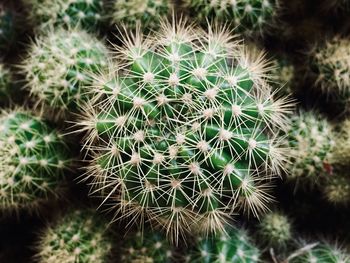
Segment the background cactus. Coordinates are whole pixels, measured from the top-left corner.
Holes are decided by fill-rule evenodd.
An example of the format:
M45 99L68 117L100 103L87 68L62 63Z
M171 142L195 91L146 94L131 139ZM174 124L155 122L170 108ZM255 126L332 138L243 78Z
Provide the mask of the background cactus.
M191 263L205 263L214 262L251 263L255 263L259 262L260 252L257 247L252 244L247 235L243 230L230 229L227 234L223 234L217 237L201 238L189 252L186 262Z
M6 209L35 208L40 203L46 201L53 196L58 195L62 186L63 173L70 163L69 155L65 144L61 135L47 126L41 119L26 111L18 109L9 111L2 111L0 117L0 209Z
M27 86L31 93L39 103L49 106L45 109L51 108L65 110L69 109L73 111L77 109L86 98L91 89L93 79L92 75L100 71L106 66L107 56L107 50L103 44L99 40L83 31L59 29L55 31L50 31L45 37L38 37L34 43L30 46L30 50L27 57L23 62L22 68L28 82Z
M109 263L111 258L112 239L109 232L106 231L106 222L97 217L95 210L86 209L84 210L77 210L71 211L64 215L55 223L50 225L40 233L39 240L37 247L37 262L42 263L55 263L59 262L64 263L78 263L82 262L91 263Z
M8 97L11 91L12 81L12 75L9 69L7 69L0 61L0 102L2 102L6 101L9 97Z
M114 0L114 4L112 18L112 22L117 24L121 24L121 23L130 29L135 29L138 23L143 29L148 30L152 28L158 28L160 24L160 17L165 16L169 14L172 6L172 0Z
M274 67L275 65L275 70L274 74L276 77L275 81L276 83L276 88L279 89L278 92L279 95L287 96L291 96L295 91L295 84L293 83L295 71L294 65L290 63L287 59L283 58L277 58L273 60Z
M10 49L15 40L16 34L15 24L14 17L14 12L13 12L2 3L0 3L0 52L1 52L5 52L4 53ZM0 53L0 57L3 55Z
M83 28L91 31L95 30L101 23L106 14L105 15L104 0L25 0L25 2L29 7L30 17L34 24L38 25L39 29L44 30L53 26L57 27L61 26L65 26L68 28L73 28L79 25Z
M128 263L145 262L160 263L179 262L174 259L174 253L173 249L170 245L165 237L158 233L147 231L142 232L129 233L123 241L122 249L121 254L121 262Z
M198 227L205 232L222 230L228 216L240 209L258 216L265 209L270 197L267 191L270 181L264 182L274 171L278 171L285 158L283 148L279 147L279 139L276 131L285 126L286 114L291 106L283 99L274 101L266 81L268 69L264 68L265 61L261 56L254 60L238 46L224 30L212 28L206 34L180 21L173 24L163 23L162 31L155 38L125 37L126 46L119 49L121 70L101 76L100 84L96 84L96 98L84 108L81 122L82 130L88 131L86 146L99 142L96 146L92 146L93 160L87 174L94 178L97 189L101 188L109 201L116 201L122 218L132 214L136 219L145 217L167 229L167 233L176 238L184 231Z
M323 188L323 191L326 198L329 202L334 204L336 205L341 204L345 205L350 203L350 180L347 175L343 175L335 174L334 175L329 177L329 178L326 182Z
M206 19L214 19L225 23L230 22L237 32L246 34L244 35L261 34L267 30L268 26L272 24L272 20L275 15L277 7L277 1L273 0L206 0L185 0L185 7L191 8L191 15L195 14L198 21L206 22Z

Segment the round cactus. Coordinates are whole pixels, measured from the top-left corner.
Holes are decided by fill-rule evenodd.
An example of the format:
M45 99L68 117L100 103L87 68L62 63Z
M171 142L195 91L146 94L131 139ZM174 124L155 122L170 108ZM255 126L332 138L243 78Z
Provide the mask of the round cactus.
M284 215L276 212L272 212L264 216L263 220L259 224L259 235L264 242L265 243L271 246L279 248L280 247L285 247L288 241L290 241L292 237L291 230L291 225L288 218Z
M230 229L227 234L223 234L217 237L202 238L198 240L193 249L189 251L189 254L186 259L186 262L191 263L207 263L212 262L251 263L256 263L261 261L259 260L260 254L258 248L253 245L244 231L234 229Z
M14 14L11 10L7 8L1 3L0 4L0 53L8 51L11 47L11 46L14 42L16 36L15 23L14 18Z
M329 202L335 204L335 205L342 204L349 204L350 202L350 181L348 177L349 176L347 176L335 174L329 178L326 182L323 188L323 191L326 198Z
M79 25L83 28L92 31L96 29L105 15L104 5L103 0L26 0L23 2L30 7L31 20L43 30L55 26L65 26L68 28L73 28Z
M11 91L12 75L10 71L1 63L0 64L0 102L2 102L7 99L8 99L9 94Z
M171 0L114 0L114 5L112 19L113 23L121 24L121 23L130 29L135 29L139 25L144 29L157 28L160 24L160 17L165 16L169 14L172 6L171 4Z
M331 163L333 150L335 145L334 138L334 132L329 122L320 115L314 112L306 112L302 111L299 113L292 117L292 123L288 135L289 144L292 149L292 156L288 166L290 173L289 177L297 180L306 179L311 183L317 183L320 176L326 174L331 174L333 169Z
M59 28L59 30L50 32L46 36L37 38L31 46L27 57L24 61L22 67L28 82L28 88L37 101L42 104L61 110L76 110L87 97L90 89L83 89L91 86L93 82L92 75L100 71L106 65L107 55L107 51L103 43L92 36L83 31L74 30L67 31Z
M127 238L123 242L122 254L121 258L121 262L128 263L144 262L161 263L176 262L174 258L174 252L171 246L168 242L167 239L160 234L147 231L142 232L144 233L139 232L132 234L128 234Z
M285 113L290 111L290 105L283 99L274 101L265 79L268 75L262 65L265 61L261 57L254 61L234 43L229 35L218 29L206 33L182 22L172 25L165 22L161 33L154 38L143 39L139 36L127 42L125 47L120 49L121 69L109 74L103 76L96 86L97 97L86 107L80 125L88 132L86 146L92 145L93 159L88 174L94 177L97 187L105 190L107 200L117 201L121 218L133 214L141 219L145 217L167 229L168 233L177 239L178 234L198 227L204 232L220 231L230 215L241 209L251 212L257 216L265 209L270 197L267 191L270 181L265 181L273 172L278 171L285 158L284 148L279 147L280 140L277 134L280 128L285 126Z
M230 21L237 32L247 35L258 34L262 35L271 24L276 12L277 5L277 1L273 0L201 0L185 0L185 6L192 10L191 14L195 14L198 20L205 23L207 19L215 19L224 22Z
M47 228L43 230L39 237L40 238L37 247L37 262L42 263L78 263L82 262L91 263L104 263L111 262L110 260L112 244L112 239L110 235L106 230L106 223L101 219L96 217L96 212L87 208L86 210L78 210L72 211L66 214L53 224L49 225Z
M29 112L22 110L14 110L12 111L2 111L0 117L0 204L0 209L6 209L35 208L39 204L46 201L53 196L58 195L62 187L63 171L68 167L70 160L65 144L62 138L56 131L51 129L38 117L34 116Z

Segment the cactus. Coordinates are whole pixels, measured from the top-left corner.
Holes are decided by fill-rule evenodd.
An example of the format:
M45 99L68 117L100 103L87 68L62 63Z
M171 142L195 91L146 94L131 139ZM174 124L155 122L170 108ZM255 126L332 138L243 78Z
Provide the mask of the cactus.
M106 64L107 56L107 51L102 42L83 31L59 29L55 31L50 31L46 36L37 38L35 42L31 45L27 58L23 61L22 68L28 82L28 88L39 104L45 105L63 111L68 110L75 111L88 96L89 90L84 88L92 86L93 80L93 75L103 69Z
M12 80L12 75L10 71L0 62L0 102L6 101L7 98L8 100L9 94L10 94L12 85L11 86Z
M50 225L40 233L39 240L37 247L36 262L43 263L78 263L82 262L87 263L105 263L110 262L112 243L112 239L110 233L105 230L105 222L96 216L96 212L90 209L86 209L84 210L77 210L71 211L64 215L55 223Z
M227 234L223 234L217 237L200 238L192 250L189 251L189 254L186 259L186 262L191 263L231 262L232 263L255 263L259 262L260 253L257 247L252 244L247 235L243 230L230 229Z
M121 219L134 214L133 220L146 218L167 229L168 234L178 240L179 235L198 227L204 232L220 231L230 215L241 209L257 216L265 210L271 196L267 193L270 183L264 180L279 170L285 159L285 148L279 147L280 139L276 131L286 126L286 113L290 112L290 104L282 98L275 101L265 80L269 75L264 65L265 61L261 56L254 60L235 43L227 32L218 28L210 28L208 34L182 21L171 23L163 22L161 32L155 37L127 36L124 42L127 46L119 48L120 71L111 66L110 74L102 75L96 86L97 95L83 110L80 123L82 131L86 131L88 140L83 143L92 151L93 159L87 173L94 180L96 189L102 189L107 201L116 202Z
M15 22L14 14L11 10L7 8L1 3L0 4L0 54L9 50L14 42L16 37Z
M238 33L242 33L249 36L257 34L263 35L263 34L271 24L276 12L277 6L277 1L273 0L185 0L185 7L191 9L191 15L196 13L197 20L205 23L207 19L215 19L225 23L229 21Z
M40 118L25 110L18 109L16 110L2 111L0 117L0 204L0 208L3 209L15 210L23 208L28 209L36 208L39 204L48 200L54 196L58 196L62 187L62 180L64 171L69 165L71 161L67 152L66 145L61 136L54 130L48 127Z
M112 22L119 24L121 23L130 29L135 29L139 25L145 30L158 28L160 23L159 24L160 17L165 16L169 14L172 6L171 4L171 0L114 0L114 5L112 18Z
M324 175L331 174L333 169L331 162L333 149L335 144L334 139L334 132L330 123L319 114L314 112L308 112L302 111L299 113L292 117L292 123L288 135L289 144L292 149L292 157L287 169L291 172L288 178L299 180L305 180L312 184L318 183L320 176Z
M129 234L123 242L123 246L121 254L121 262L128 263L135 263L140 262L165 263L176 262L174 258L174 253L173 249L165 237L158 233L154 233L149 231L143 231L145 232L140 232Z
M280 213L276 212L271 212L263 217L262 221L259 224L259 235L265 244L272 247L279 248L286 247L287 243L291 240L292 236L291 229L291 225L288 218L284 215Z
M75 28L76 26L80 26L85 29L91 31L96 30L105 16L105 13L103 0L25 0L24 3L28 5L30 10L30 17L34 24L38 25L40 30L44 30L51 27L65 26L68 28Z
M327 200L331 203L336 205L341 204L345 205L350 203L350 181L348 177L348 176L343 175L335 174L329 178L326 182L323 188L323 192Z
M275 65L275 70L274 74L277 78L275 79L276 85L274 85L277 89L281 89L278 91L278 95L289 96L295 92L294 89L295 87L293 82L295 71L294 65L291 64L287 59L283 58L278 58L273 60L273 64ZM282 84L282 89L281 87Z

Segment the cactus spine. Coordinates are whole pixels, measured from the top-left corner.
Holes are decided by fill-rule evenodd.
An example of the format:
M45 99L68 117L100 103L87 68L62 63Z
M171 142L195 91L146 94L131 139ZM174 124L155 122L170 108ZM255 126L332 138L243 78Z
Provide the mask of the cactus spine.
M2 111L0 117L0 204L1 209L6 209L35 208L42 202L46 201L53 196L58 195L62 185L62 181L64 170L70 165L70 160L65 143L60 135L54 130L50 128L38 117L34 116L29 112L18 109L11 111Z
M81 122L82 130L88 131L86 146L92 145L93 160L87 174L94 178L97 188L101 188L109 201L116 201L122 218L132 214L137 218L146 218L163 227L177 240L180 233L199 227L203 232L221 231L229 215L241 209L257 216L265 209L270 197L267 191L269 184L265 179L270 178L271 172L279 170L285 158L284 149L279 147L279 139L276 131L285 126L286 114L291 109L284 99L274 101L265 80L268 74L263 66L265 62L262 57L252 60L223 29L211 28L207 34L181 21L174 24L163 22L162 31L157 36L144 39L139 35L125 37L125 47L119 49L119 56L124 59L119 70L111 69L112 74L103 75L96 88L97 96L85 109Z

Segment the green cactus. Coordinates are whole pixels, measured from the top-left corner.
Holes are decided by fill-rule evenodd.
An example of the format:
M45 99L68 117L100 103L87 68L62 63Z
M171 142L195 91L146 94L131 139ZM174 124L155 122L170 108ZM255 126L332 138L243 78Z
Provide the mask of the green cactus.
M184 232L197 228L205 232L221 231L229 216L241 209L256 216L265 209L270 197L267 191L270 182L263 181L279 169L285 158L285 149L280 147L279 129L286 126L286 113L290 112L290 104L283 99L274 101L265 80L269 74L263 66L265 61L262 57L254 60L232 41L231 36L223 30L210 28L208 34L180 20L174 24L163 23L161 32L154 38L150 36L144 39L138 35L134 38L126 35L126 46L119 49L120 67L124 70L116 71L111 65L111 74L102 75L96 90L98 94L84 109L80 124L82 130L88 133L85 146L92 149L93 160L87 174L94 178L95 186L106 194L106 201L117 202L119 217L135 216L133 220L146 218L167 229L167 233L176 239Z
M350 203L350 182L349 177L345 175L335 174L328 178L323 188L323 192L325 196L326 200L327 200L331 203L336 205L340 204L344 204L345 205Z
M330 123L319 114L314 112L308 112L302 111L299 113L292 117L292 122L288 134L288 138L289 144L292 149L292 157L287 168L290 172L289 178L297 180L302 180L306 179L309 183L314 184L319 182L320 176L324 175L331 174L333 169L332 164L332 153L335 146L334 136L334 132Z
M278 58L273 60L273 63L275 67L275 70L274 75L276 76L275 83L276 88L279 89L278 91L278 95L289 96L295 92L294 89L295 87L293 82L295 71L294 65L290 63L287 59L282 58Z
M146 263L150 262L155 263L164 263L177 262L174 257L174 253L173 249L165 237L164 238L161 234L148 231L143 231L145 232L140 232L129 234L123 242L121 256L121 262L126 263Z
M46 36L37 38L35 42L31 45L27 58L23 61L22 67L28 83L28 88L39 104L41 104L64 111L68 109L73 111L78 109L83 101L87 99L89 93L93 82L93 75L100 71L106 66L107 54L107 50L103 44L99 40L83 31L57 29L59 30L49 32Z
M263 217L263 218L259 224L259 235L265 244L277 248L281 248L286 247L287 243L291 240L292 236L291 228L291 224L288 217L280 213L276 212L271 212Z
M117 24L121 24L121 23L130 29L135 29L139 25L146 30L158 28L160 24L160 17L167 16L170 12L172 5L170 0L114 0L114 5L113 9L112 22Z
M257 247L252 244L247 235L243 230L230 229L227 234L223 234L217 237L200 238L193 248L189 252L189 254L186 259L186 262L191 263L218 263L222 262L241 263L255 263L259 262L260 252Z
M1 3L0 4L0 55L3 51L4 53L6 52L11 48L13 43L14 43L16 37L15 22L15 16L13 12L9 9L5 7L6 6Z
M103 0L24 0L24 3L28 5L30 9L30 19L42 30L53 27L65 26L68 28L74 28L78 26L90 31L96 30L101 23L106 14Z
M61 135L47 126L41 119L26 111L19 109L8 111L2 111L0 117L0 204L0 208L14 210L23 208L27 209L35 208L41 203L46 201L53 196L57 196L62 188L63 173L69 165L71 161L67 152L66 144L64 142Z
M191 15L194 14L199 22L206 23L206 19L215 19L221 22L230 22L237 32L242 33L249 36L257 34L263 35L263 34L271 24L276 12L277 4L277 0L185 0L185 7L191 9Z
M77 210L71 211L63 216L55 223L50 225L40 233L39 240L37 247L36 262L43 263L83 263L106 263L110 262L111 252L113 242L110 233L105 230L106 222L97 217L95 211L90 209L83 210Z
M12 83L12 75L10 71L0 62L0 102L6 101L8 98L11 91Z

